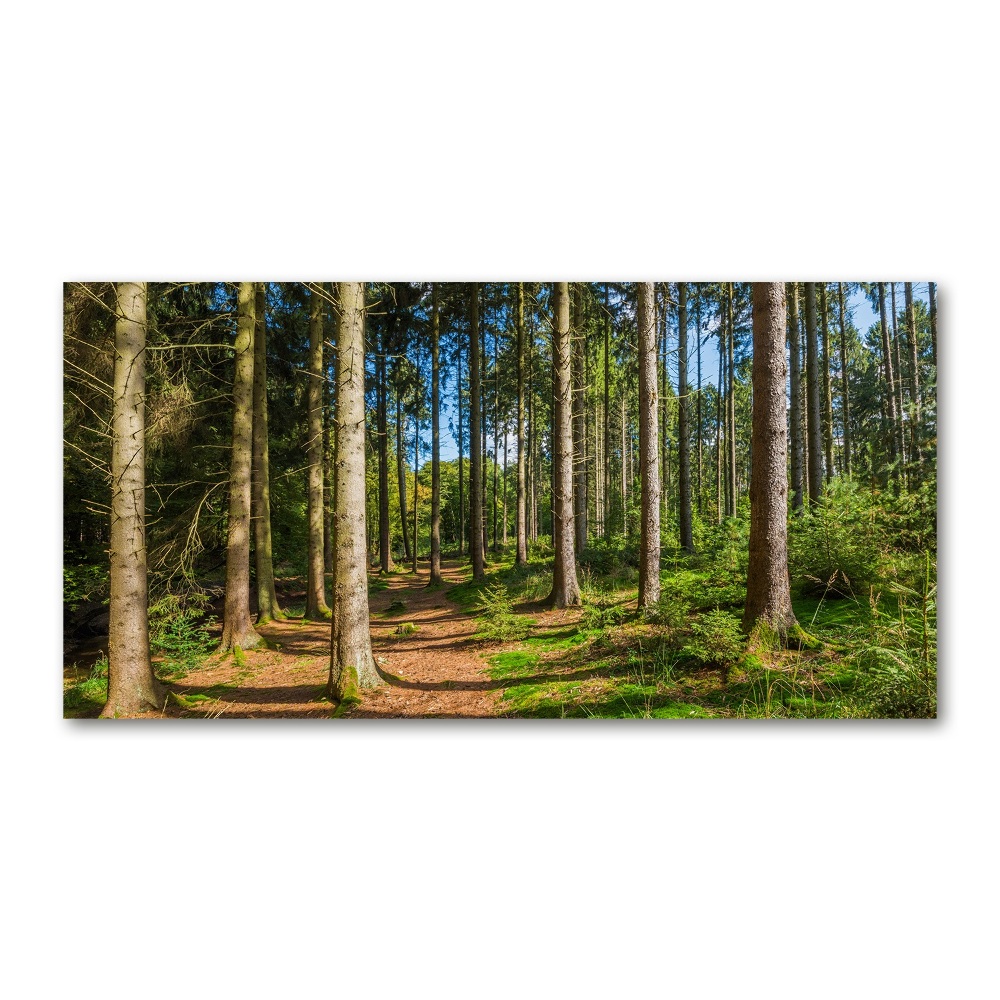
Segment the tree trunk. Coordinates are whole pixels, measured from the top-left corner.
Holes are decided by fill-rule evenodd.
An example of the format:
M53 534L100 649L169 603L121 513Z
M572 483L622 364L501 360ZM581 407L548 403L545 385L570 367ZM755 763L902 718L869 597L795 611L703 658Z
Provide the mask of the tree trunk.
M827 285L824 281L820 287L820 306L823 356L822 360L824 412L823 429L826 469L826 481L831 481L834 475L832 385L830 372L831 357L828 315L828 296Z
M411 559L411 548L410 544L406 493L403 418L401 397L402 389L397 385L396 392L396 455L400 516L404 550L404 561L408 563Z
M149 646L147 603L148 586L145 535L145 370L147 287L145 282L123 282L115 285L115 336L112 417L109 644L108 651L108 698L100 716L107 718L133 715L164 706L165 694L152 673Z
M369 620L366 538L364 294L364 283L342 281L339 285L340 317L337 326L336 393L335 565L333 595L334 607L328 694L343 704L357 701L358 689L376 687L380 680L372 653Z
M307 509L308 539L306 604L305 618L315 620L329 619L331 611L326 601L324 556L323 465L323 401L324 391L323 342L324 338L323 307L320 291L315 287L310 292L308 392L308 433L307 448L308 476Z
M556 609L582 603L576 572L574 542L572 395L571 362L571 342L569 316L569 291L567 282L556 282L553 293L553 448L552 531L554 553L553 588L547 600Z
M254 526L254 542L258 613L257 626L273 620L282 620L286 617L279 605L275 589L273 565L269 483L269 453L266 378L266 299L264 283L257 283L255 291L255 323L254 342L252 492L251 515Z
M787 285L791 289L788 329L790 368L790 389L791 403L790 410L792 505L793 511L801 513L803 506L803 457L801 361L801 352L799 332L798 282L792 282Z
M574 478L574 518L576 551L581 552L587 547L586 461L585 456L586 439L583 361L585 346L583 324L583 302L581 284L576 282L572 284L573 314L571 340L572 360L572 390Z
M457 350L457 390L456 388L458 419L458 492L459 508L458 525L459 529L458 548L459 557L464 556L465 540L465 512L464 479L463 430L462 375L462 353L460 339Z
M391 552L391 528L389 512L389 482L387 424L387 374L386 327L383 325L379 343L379 349L376 359L376 420L378 464L379 556L380 573L385 574L392 572L394 568Z
M418 476L419 454L419 421L420 399L418 391L415 388L414 409L414 486L413 493L412 572L416 575L418 571L418 553L419 547L418 522Z
M891 324L893 359L896 389L896 404L898 416L897 447L900 456L905 468L908 452L905 431L905 425L907 418L907 409L905 401L903 366L901 362L901 356L900 337L898 327L898 315L896 299L896 283L892 281L890 285L891 303Z
M690 467L690 444L687 341L687 285L681 281L678 285L678 434L679 438L678 447L679 472L678 477L679 499L679 538L681 547L689 552L693 551Z
M813 505L821 499L823 483L823 460L820 397L819 365L817 341L816 304L816 287L814 282L806 282L806 336L808 423L809 443L809 498Z
M893 465L892 478L898 479L898 470L895 466L895 461L899 453L897 446L900 430L896 406L896 386L894 378L892 352L885 300L885 283L878 283L878 299L882 337L883 368L888 396L888 412L890 425L890 458Z
M720 301L720 314L717 387L716 414L716 433L715 437L716 453L716 484L717 524L721 525L724 517L722 439L724 384L723 378L724 372L725 344L725 314Z
M734 311L733 305L734 291L733 283L729 282L727 288L728 332L728 355L727 359L728 377L727 407L728 415L727 456L729 492L728 504L730 516L735 517L737 513L738 491L736 457L735 392L734 342L735 336Z
M470 380L470 553L474 580L481 581L485 579L482 479L483 475L481 422L479 288L478 283L471 283L469 296L470 316L470 358L469 362Z
M904 303L910 359L912 413L911 414L911 457L915 462L920 462L919 441L919 431L921 420L921 401L919 366L919 355L913 303L912 283L906 282L904 286Z
M838 284L838 292L840 332L841 377L844 472L846 476L851 477L850 401L848 360L846 330L846 318L843 282Z
M697 375L696 415L697 427L697 507L700 519L702 515L703 479L703 412L702 389L702 345L701 341L702 331L701 290L700 285L696 285L696 341Z
M230 475L228 539L223 633L219 653L238 647L244 649L252 648L262 641L250 622L249 566L250 514L252 453L253 394L255 303L253 282L240 282L238 286L237 325L233 395L234 410Z
M524 381L525 355L524 320L524 294L523 283L519 282L517 286L516 312L515 316L517 344L517 502L516 525L516 552L515 561L517 565L527 565L526 496L525 413Z
M440 523L440 439L439 416L440 403L439 394L439 345L440 327L437 283L432 283L432 484L430 552L431 560L429 586L442 583L441 566Z
M605 540L610 542L611 534L611 523L609 507L611 492L611 470L610 457L611 453L610 436L610 338L611 320L608 284L604 285L605 324L604 329L604 465L603 473L604 485L604 518L603 531Z
M936 283L928 282L929 306L929 314L931 335L932 355L932 361L935 368L935 379L938 361L937 358L937 306Z
M753 368L752 440L753 470L751 481L751 520L747 590L743 627L749 633L762 621L783 637L796 622L791 602L787 557L787 493L784 343L786 322L784 286L781 282L753 283ZM814 295L807 284L807 311Z
M638 362L640 499L641 519L639 558L638 610L648 609L660 598L660 481L657 442L657 343L654 304L655 286L653 282L644 282L637 285Z

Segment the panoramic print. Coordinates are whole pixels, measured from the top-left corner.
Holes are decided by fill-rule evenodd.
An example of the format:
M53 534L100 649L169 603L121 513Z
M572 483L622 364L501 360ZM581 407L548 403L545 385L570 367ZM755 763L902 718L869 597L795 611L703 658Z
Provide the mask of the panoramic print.
M64 718L173 719L665 719L934 718L937 713L936 569L937 289L933 282L327 282L138 282L67 282L64 286Z

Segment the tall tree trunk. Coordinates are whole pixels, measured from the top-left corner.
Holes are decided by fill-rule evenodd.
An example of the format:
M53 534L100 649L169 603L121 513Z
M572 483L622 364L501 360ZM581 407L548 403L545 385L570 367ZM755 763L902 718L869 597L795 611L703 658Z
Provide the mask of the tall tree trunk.
M507 489L508 471L508 448L509 430L505 423L503 438L503 454L504 460L503 465L501 485L501 511L502 533L502 543L505 551L508 543Z
M623 523L623 535L626 541L628 540L628 460L631 444L627 437L627 420L624 387L620 393L621 455L621 504Z
M679 537L681 547L690 553L693 549L690 468L690 442L687 335L687 285L681 281L678 285L678 426L679 444L678 449L679 471L678 479L679 491Z
M379 536L379 557L380 573L386 574L394 570L391 552L391 527L389 513L389 488L387 408L387 371L386 328L383 324L376 361L376 422L377 428Z
M814 282L806 282L806 334L809 453L809 501L814 504L821 499L823 485L823 458L821 422L819 365L817 342L816 303L816 287Z
M556 282L553 293L553 457L552 532L554 553L553 586L547 602L557 609L582 603L576 573L574 542L572 398L571 359L571 342L569 316L569 291L567 282Z
M420 400L418 390L415 389L414 408L414 487L413 491L412 572L416 575L418 571L418 559L419 541L418 528L419 520L418 499L419 431L419 420Z
M721 525L724 517L723 481L722 436L724 387L723 377L724 373L725 343L725 313L720 301L720 313L717 390L716 409L716 433L715 437L716 465L716 486L717 524Z
M790 389L791 403L790 410L792 505L793 511L801 512L803 507L803 458L801 360L801 351L799 331L798 282L792 282L787 284L791 293L788 326L790 369Z
M398 385L395 392L396 400L396 457L400 515L404 552L404 562L411 562L411 549L409 537L405 472L405 463L402 404L401 400L402 390Z
M243 649L253 648L262 641L250 621L249 601L251 468L252 463L253 383L254 353L255 299L253 282L240 282L238 287L233 404L234 409L230 477L228 538L223 632L219 652L224 652L237 646Z
M661 524L665 524L669 519L670 514L669 505L670 496L668 450L668 422L669 418L667 385L668 381L668 354L667 345L669 284L663 283L661 287L662 305L656 317L657 327L659 331L658 358L659 396L658 414L659 428L659 453L660 469L665 471L667 482L667 488L661 490Z
M779 282L753 283L752 439L753 471L751 479L751 520L747 592L742 626L748 633L762 621L783 637L796 622L791 602L787 556L787 493L784 341L786 324L784 284ZM807 310L811 294L807 286Z
M493 426L493 441L494 445L493 454L492 495L492 549L495 554L498 550L498 484L499 454L499 381L498 331L495 324L493 334L494 358Z
M145 533L145 370L147 287L145 282L123 282L115 285L115 336L112 417L109 641L108 656L108 698L100 716L107 718L132 715L164 707L165 693L154 677L150 660L147 605L148 584Z
M900 457L905 466L908 456L908 451L905 432L905 425L907 421L907 410L905 398L903 366L901 362L901 355L900 336L898 328L898 313L896 299L896 282L890 282L891 302L891 327L894 371L897 397L896 402L898 417L897 443Z
M697 426L697 510L701 519L703 507L703 426L702 375L702 322L701 289L700 285L696 285L696 342L697 376L696 416Z
M266 359L266 299L264 283L257 283L255 289L255 312L252 441L252 484L251 515L254 527L254 544L258 611L257 626L273 620L281 620L286 617L279 605L275 589L273 566L269 479L269 458Z
M727 463L729 468L729 499L728 503L730 516L735 517L737 513L738 491L736 456L735 389L734 341L735 337L734 310L733 304L734 292L733 283L729 282L727 288L728 330L728 356L727 360L728 376L728 420L729 432L727 437L728 445Z
M603 472L604 484L604 516L603 533L606 541L610 541L611 535L611 523L609 506L611 493L611 468L610 457L611 453L610 436L610 340L611 318L609 303L609 287L605 283L604 290L605 322L604 327L604 466Z
M488 372L488 365L486 345L485 298L485 288L480 288L481 301L479 307L481 321L480 328L481 343L480 348L481 425L482 487L481 497L482 501L482 546L485 564L485 556L488 546L488 520L486 507L488 496L488 468L487 461L488 457L487 438L487 402L485 392L485 383Z
M936 283L928 282L929 306L929 314L931 335L932 357L932 362L936 371L938 362L937 357L937 306Z
M657 343L654 302L655 286L652 282L638 283L637 324L638 328L639 398L639 451L641 524L639 557L638 606L640 610L650 608L660 597L660 481L657 442Z
M432 479L431 520L430 554L431 560L429 586L442 583L441 567L440 522L440 440L439 417L440 404L439 391L439 345L440 327L437 283L432 283Z
M574 483L574 518L576 551L581 552L587 547L587 521L585 444L586 440L583 358L585 350L583 322L583 300L581 284L574 281L572 289L573 317L571 339L572 361L572 416Z
M336 393L335 565L333 593L334 608L328 693L343 705L358 700L358 689L376 687L380 680L372 652L369 618L366 542L364 295L364 283L342 281L339 285L340 318L337 324Z
M520 281L517 285L516 311L515 316L517 344L517 501L516 528L516 554L515 561L517 565L527 565L526 497L525 410L525 384L524 287Z
M308 431L307 450L308 472L307 511L308 535L306 607L305 618L314 620L329 619L331 612L325 597L323 481L323 401L325 387L323 360L323 305L320 291L314 287L310 292L310 310L309 329L310 345L308 375Z
M896 402L897 392L894 378L892 352L885 300L885 282L877 285L882 337L883 368L888 396L888 413L890 425L890 459L893 464L892 479L898 479L898 470L895 465L895 460L900 453L898 449L901 427L897 415Z
M919 430L921 422L921 401L919 363L919 355L913 301L912 283L907 281L904 285L904 303L910 360L912 417L911 418L911 455L914 461L920 462L919 445Z
M470 358L469 362L470 380L470 552L474 579L478 581L485 580L483 512L483 479L480 374L481 370L480 349L479 289L478 283L471 283L469 296L470 318Z
M839 282L838 289L840 332L842 410L844 469L846 476L851 477L850 397L846 328L846 318L843 283Z
M464 556L465 540L465 512L464 479L463 432L462 368L462 354L461 343L459 339L457 351L457 399L458 421L458 490L459 510L458 525L459 529L458 548L459 557Z
M824 281L820 287L820 306L823 356L822 361L823 377L822 381L824 409L823 431L826 466L826 481L831 481L834 475L832 385L830 372L831 356L828 316L828 294L827 285Z

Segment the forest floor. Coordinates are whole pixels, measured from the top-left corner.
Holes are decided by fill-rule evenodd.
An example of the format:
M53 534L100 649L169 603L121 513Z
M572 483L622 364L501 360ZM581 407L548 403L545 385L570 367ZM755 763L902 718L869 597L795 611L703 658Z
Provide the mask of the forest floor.
M222 633L216 620L196 653L179 665L159 657L154 665L173 696L147 718L527 718L884 717L932 715L936 665L927 668L907 649L919 638L897 607L876 613L866 600L801 597L794 602L798 619L816 639L809 647L773 651L762 660L746 653L738 622L744 593L719 567L680 562L663 572L664 600L652 616L636 612L635 568L620 565L604 576L582 574L583 606L556 612L542 603L551 585L551 564L543 559L518 568L507 557L489 565L484 583L473 583L467 560L444 559L442 585L429 588L429 561L421 562L415 574L408 569L369 578L372 647L383 683L361 693L361 702L344 711L327 697L331 624L303 619L305 589L303 578L279 578L279 595L289 618L260 627L267 645L235 653L205 655ZM106 700L106 668L83 659L64 669L65 717L95 717ZM872 647L890 665L876 675L859 668ZM481 632L490 629L504 641L485 641Z
M474 637L477 616L464 610L447 593L469 577L468 561L444 560L442 566L443 585L429 588L429 562L419 565L416 574L408 570L370 578L370 607L373 650L384 684L362 692L362 702L347 713L350 718L489 718L504 714L501 703L503 681L489 677L486 655L504 650L505 645L485 645ZM232 718L330 718L333 707L326 694L329 667L330 623L291 617L259 627L268 646L208 657L171 685L175 697L161 713L149 712L143 717ZM533 629L541 635L560 629L579 618L579 608L572 611L546 611L535 614ZM283 602L300 615L305 593L285 581Z

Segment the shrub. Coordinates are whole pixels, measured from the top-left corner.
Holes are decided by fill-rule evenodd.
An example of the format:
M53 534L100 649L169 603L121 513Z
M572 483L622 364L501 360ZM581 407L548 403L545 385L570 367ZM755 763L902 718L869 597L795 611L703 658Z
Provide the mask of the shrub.
M684 645L682 652L691 659L701 664L713 664L721 666L728 666L738 661L743 654L744 638L742 633L740 617L731 613L717 609L705 614L691 625L689 641Z
M215 617L205 617L205 608L209 599L207 594L192 593L184 595L166 594L149 607L150 648L152 653L164 657L158 668L160 674L180 674L194 667L212 651L214 644L208 630L215 621Z
M529 622L514 612L511 598L504 583L497 582L485 587L479 595L478 605L480 616L475 638L482 641L499 642L517 641L526 637L529 631Z

